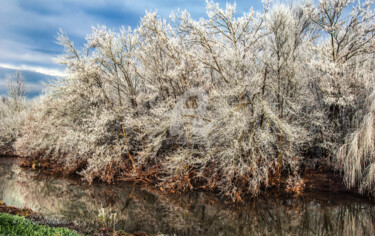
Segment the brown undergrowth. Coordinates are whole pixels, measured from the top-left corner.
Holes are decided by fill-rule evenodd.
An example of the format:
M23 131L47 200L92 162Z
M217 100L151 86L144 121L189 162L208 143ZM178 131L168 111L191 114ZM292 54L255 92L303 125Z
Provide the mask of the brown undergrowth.
M104 182L111 184L118 182L129 182L142 185L149 185L157 187L164 193L177 194L181 194L192 191L203 191L217 193L222 192L219 174L212 171L212 168L206 168L203 172L197 168L171 177L163 174L160 164L156 164L147 166L136 166L135 170L129 160L121 163L113 163L107 166L105 170L101 173L94 173L98 177L89 181L90 185L95 180ZM256 192L262 192L266 195L288 195L296 197L304 195L304 191L326 191L343 192L347 190L341 176L331 170L322 168L310 169L306 168L302 174L302 178L293 185L290 185L287 173L277 171L273 173L269 173L269 185L260 187ZM84 169L87 163L83 161L72 163L66 166L51 158L30 157L22 159L21 166L27 168L37 169L42 171L47 174L68 176L77 175ZM251 176L235 176L232 181L236 188L224 194L224 198L227 203L240 203L249 198L254 197L248 190L247 182L251 179ZM356 192L352 188L349 192Z
M95 176L99 176L96 178L89 178L90 185L94 180L98 180L109 184L113 183L117 181L132 182L140 183L144 184L155 183L160 172L160 165L150 166L152 167L147 168L140 166L133 170L133 166L129 163L123 162L118 162L107 165L106 168L100 173L91 173ZM47 174L68 176L73 175L79 175L80 171L84 169L87 165L87 161L83 160L71 162L68 166L64 164L53 158L44 157L38 156L23 158L21 163L21 167L41 170Z
M67 166L53 158L44 158L37 156L31 156L33 157L23 158L21 163L21 167L28 168L37 169L41 170L45 173L47 174L60 175L64 175L64 176L76 174L87 164L86 161L76 161L73 163L70 164L72 165Z

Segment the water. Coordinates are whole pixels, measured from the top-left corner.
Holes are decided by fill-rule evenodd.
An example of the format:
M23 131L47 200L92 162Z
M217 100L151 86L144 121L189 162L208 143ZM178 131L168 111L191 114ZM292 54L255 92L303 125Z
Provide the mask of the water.
M273 197L271 198L261 197L249 201L242 206L236 206L224 203L214 195L197 192L181 196L177 195L171 196L149 188L144 189L130 185L118 185L94 184L90 186L76 179L45 176L33 170L24 170L20 168L16 159L0 158L0 197L6 204L21 207L28 207L42 214L48 218L59 219L67 221L75 221L86 227L97 228L105 224L129 232L143 231L147 233L158 233L184 235L375 235L375 204L371 201L364 198L342 193L321 193L307 194L302 198ZM100 212L104 212L104 216L99 216Z

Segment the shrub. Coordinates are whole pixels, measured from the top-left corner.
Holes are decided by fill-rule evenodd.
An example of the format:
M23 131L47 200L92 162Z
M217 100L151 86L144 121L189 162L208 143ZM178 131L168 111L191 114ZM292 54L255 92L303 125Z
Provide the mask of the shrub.
M262 13L251 10L240 17L235 17L235 5L228 4L224 10L212 1L207 1L207 19L193 20L185 10L173 14L170 21L162 19L154 12L146 14L136 29L123 29L117 33L102 27L93 28L93 33L87 36L86 47L79 51L62 31L57 38L66 51L57 61L67 66L68 76L51 85L50 91L33 106L27 116L22 134L15 146L22 155L43 157L67 166L91 181L96 177L110 183L116 175L124 175L128 178L138 178L157 169L158 175L151 174L161 187L177 192L198 187L215 189L235 200L240 200L243 193L255 195L268 186L278 184L286 176L289 188L299 189L301 182L301 163L308 162L306 153L313 153L318 148L329 154L338 169L343 170L349 185L358 181L359 165L371 166L372 161L362 155L371 156L373 139L363 139L370 135L372 111L363 101L371 101L369 88L373 87L373 13L368 2L355 4L351 13L345 14L350 1L334 0L322 0L317 7L307 2L288 7L282 4L266 4ZM354 157L349 151L359 139L366 141ZM367 188L373 180L364 182L363 188ZM337 164L336 160L346 160L344 165ZM370 180L373 172L370 168L367 172Z

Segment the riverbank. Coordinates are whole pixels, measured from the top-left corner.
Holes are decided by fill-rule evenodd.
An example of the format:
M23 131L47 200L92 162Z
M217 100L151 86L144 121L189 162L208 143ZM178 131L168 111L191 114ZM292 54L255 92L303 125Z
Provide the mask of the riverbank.
M43 217L37 214L29 208L19 208L11 206L7 206L4 202L0 201L0 235L44 235L79 236L83 235L77 232L77 228L72 225L68 227L59 227L55 224L48 224Z
M224 235L256 235L260 233L264 235L314 235L318 234L354 235L359 232L363 235L373 235L375 228L372 220L375 215L375 205L372 200L352 193L327 191L313 191L307 190L297 197L290 194L273 193L269 191L254 198L246 199L241 203L228 202L224 205L225 199L208 191L192 191L182 194L168 194L155 187L137 184L129 184L119 181L112 185L95 181L90 185L81 179L64 176L45 175L43 171L20 167L21 160L11 158L9 159L0 159L0 198L9 205L20 207L29 207L49 219L59 219L65 222L75 222L84 229L99 229L105 225L113 227L118 231L122 230L133 234L142 231L150 235L157 234L200 235L216 235L220 232ZM353 223L356 228L353 232Z
M320 163L320 159L316 159L314 164L304 168L301 174L301 178L298 185L289 185L287 176L282 174L275 176L268 187L262 189L263 195L286 195L295 197L302 196L304 192L348 192L346 193L361 195L358 190L357 186L353 186L349 188L345 185L343 177L340 173L333 170L329 165ZM77 173L84 167L85 163L77 164L72 170L52 159L32 158L24 158L14 155L11 156L2 156L5 158L18 158L20 166L27 169L33 169L41 171L44 174L54 176L67 176L81 178ZM93 180L97 182L104 182L108 184L119 183L123 182L153 187L158 187L158 182L156 176L158 174L152 174L152 171L143 173L138 173L141 171L128 172L113 174L110 183L99 178ZM182 191L176 191L173 189L158 188L163 192L174 194L181 194L192 191L197 191L210 192L216 194L218 193L217 189L211 188L205 184L198 181L186 180L190 187L186 188ZM250 195L244 195L236 199L223 197L226 202L230 202L240 203L254 197Z
M4 213L0 213L0 235L44 235L48 236L52 235L71 236L80 236L80 234L74 232L64 228L55 228L43 225L37 224L23 217L11 215Z
M106 215L96 217L101 221L100 226L96 227L85 225L81 225L73 220L66 220L52 217L45 217L43 213L38 212L26 207L18 207L6 205L4 201L1 200L1 193L3 192L6 185L6 181L2 180L1 177L12 178L12 176L18 176L23 174L28 169L19 169L15 171L11 171L9 175L3 175L1 168L2 167L7 170L13 166L17 168L22 165L22 158L15 155L1 155L0 160L0 235L35 235L78 235L111 236L147 236L148 234L140 231L133 233L127 233L121 230L116 231L113 227ZM37 178L47 178L52 176L50 175L43 176L43 173L38 173L37 175L29 176L26 181L35 181L34 177ZM26 202L21 205L35 205L31 202ZM37 191L36 195L42 194L42 191ZM34 167L33 174L38 172ZM29 190L32 191L36 188L30 187ZM58 178L55 174L52 178ZM68 178L77 180L77 178L70 178L71 176Z
M278 196L303 197L305 193L323 192L340 193L346 193L374 200L368 195L364 195L359 192L357 186L347 187L341 174L335 171L327 165L322 164L315 160L319 164L315 164L315 167L304 168L299 185L290 187L286 176L281 175L273 180L267 188L262 189L262 196ZM147 173L143 176L138 173L133 173L133 175L129 174L122 174L114 175L111 182L107 182L100 179L94 179L94 183L102 183L110 186L114 184L119 186L122 183L145 187L149 189L154 189L164 194L175 194L180 195L195 191L213 194L220 194L216 190L202 185L200 182L192 182L190 188L187 188L183 191L175 191L158 187L158 183L156 179L150 177ZM34 170L43 175L55 177L67 177L85 182L90 186L93 182L88 183L78 174L79 168L74 170L67 168L60 163L55 162L50 159L27 158L13 155L0 155L0 164L2 159L12 159L16 160L17 165L26 170ZM231 198L223 196L220 199L225 203L240 205L246 204L246 202L253 200L254 196L246 195L242 198L240 198L235 201Z
M104 236L147 236L147 234L143 232L138 232L134 234L126 233L122 231L116 231L112 228L107 228L103 227L99 229L85 229L71 222L70 223L57 220L49 220L28 208L19 208L5 205L4 201L0 201L0 235L44 235L75 236L91 235Z

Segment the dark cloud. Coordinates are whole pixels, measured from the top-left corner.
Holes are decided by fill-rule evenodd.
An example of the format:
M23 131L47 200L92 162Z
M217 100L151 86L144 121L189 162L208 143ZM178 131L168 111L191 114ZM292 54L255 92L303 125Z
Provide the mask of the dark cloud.
M61 50L48 49L44 48L33 47L29 47L31 48L27 48L33 51L42 53L50 55L57 55L63 52L62 48Z
M50 44L55 40L54 36L59 28L41 27L20 26L16 28L10 33L14 35L14 39L19 40L26 42L27 42L31 45L47 47L54 44Z
M17 4L18 7L24 11L29 12L31 12L42 17L47 16L54 16L62 14L63 11L57 9L55 4L52 3L54 2L38 1L18 1Z
M91 16L97 20L97 24L112 26L127 25L133 26L137 25L138 22L140 18L140 15L134 12L127 8L116 5L107 5L107 6L100 8L94 7L96 8L90 7L84 10L84 11L87 15Z

